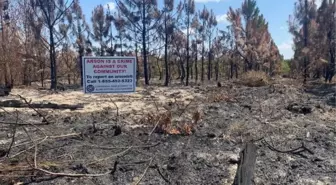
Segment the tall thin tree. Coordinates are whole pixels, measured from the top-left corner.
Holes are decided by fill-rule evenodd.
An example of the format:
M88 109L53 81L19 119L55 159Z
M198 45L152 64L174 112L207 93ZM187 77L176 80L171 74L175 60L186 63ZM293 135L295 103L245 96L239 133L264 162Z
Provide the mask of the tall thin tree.
M195 12L195 4L194 0L185 0L185 5L186 17L187 37L186 50L187 54L186 63L186 86L190 85L189 84L189 76L190 68L189 63L190 57L189 48L190 36L191 28L190 30L191 20L191 14L192 16Z
M37 17L39 18L36 18L43 21L43 22L46 26L48 30L49 36L49 44L48 42L49 48L50 62L51 80L51 84L50 88L54 90L56 90L57 86L57 77L56 54L56 47L59 41L58 42L56 36L57 30L56 32L56 27L68 12L69 9L72 5L74 1L73 0L69 1L59 0L30 0L30 6L35 11L28 16L32 18Z
M93 30L92 29L93 32L91 36L93 37L94 41L98 42L100 46L99 48L96 48L97 52L98 55L103 56L107 53L106 52L107 46L112 38L108 38L111 25L111 20L106 16L108 16L104 9L103 5L97 5L99 6L95 7L92 13L92 18L91 18Z
M149 40L148 34L155 29L156 29L162 16L159 12L157 8L157 0L146 1L148 0L125 0L123 1L119 0L115 0L116 4L123 15L130 23L128 28L134 32L142 34L141 35L142 48L143 62L144 71L145 85L149 85L148 61L148 43L152 43L154 41Z

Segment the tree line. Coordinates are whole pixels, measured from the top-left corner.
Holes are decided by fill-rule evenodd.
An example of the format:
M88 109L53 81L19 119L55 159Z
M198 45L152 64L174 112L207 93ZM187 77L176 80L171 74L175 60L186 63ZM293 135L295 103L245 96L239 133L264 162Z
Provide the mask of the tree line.
M336 8L336 0L322 0L321 5L318 7L315 0L298 0L295 4L294 13L289 18L289 32L293 35L294 51L295 52L294 57L291 62L291 70L295 73L302 74L305 81L310 78L318 78L323 77L327 83L327 81L331 82L333 77L335 74L335 62L336 40L336 16L335 12Z
M5 84L28 85L34 82L39 82L42 86L50 82L50 89L56 89L58 82L73 84L81 84L82 68L82 57L87 55L104 56L136 56L137 62L137 80L144 79L144 83L148 85L152 79L159 79L166 87L176 79L186 85L212 80L217 81L224 78L236 78L248 71L261 71L271 76L281 73L281 63L283 59L268 29L268 23L259 9L255 0L244 0L240 8L234 9L230 7L227 13L227 17L229 24L225 29L219 29L218 21L214 12L206 7L196 11L194 0L165 0L161 7L156 0L114 0L115 7L101 5L95 6L90 17L84 14L79 0L6 0L0 1L1 29L0 82ZM332 5L335 1L324 0L321 7L313 13L313 1L309 1L308 11L303 11L302 0L298 0L296 4L296 11L290 24L290 31L294 34L295 54L291 67L292 72L296 70L302 73L303 66L311 73L317 75L328 74L328 79L333 72L332 67L335 63L334 36L334 30L332 20L328 17L334 10ZM309 33L307 46L303 48L303 25L308 25ZM302 21L304 12L309 21ZM309 48L309 53L304 51ZM324 36L323 41L319 37ZM320 55L315 55L313 51ZM319 44L319 47L313 46Z

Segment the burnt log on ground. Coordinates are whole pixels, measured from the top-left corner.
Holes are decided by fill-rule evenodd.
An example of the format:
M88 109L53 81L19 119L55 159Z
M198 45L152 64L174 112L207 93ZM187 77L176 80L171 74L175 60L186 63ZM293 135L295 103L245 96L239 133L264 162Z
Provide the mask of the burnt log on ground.
M62 109L60 110L68 109L73 110L80 109L84 108L84 105L80 104L71 105L69 104L58 104L47 102L49 103L32 103L28 104L22 101L18 100L7 100L3 101L0 101L0 107L4 107L19 108L28 108L47 109Z
M243 149L240 153L240 156L237 170L233 185L252 185L253 183L255 167L257 152L257 147L252 143L247 143Z
M307 114L312 113L313 109L310 105L303 104L293 103L291 104L290 104L285 108L289 111L294 112L292 113Z

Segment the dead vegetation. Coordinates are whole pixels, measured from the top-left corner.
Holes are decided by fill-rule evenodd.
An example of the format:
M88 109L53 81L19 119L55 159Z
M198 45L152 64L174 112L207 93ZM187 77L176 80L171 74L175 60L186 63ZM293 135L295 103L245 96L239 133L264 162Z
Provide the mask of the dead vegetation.
M150 134L155 133L175 135L185 135L183 136L191 135L194 131L195 128L201 119L202 113L198 110L192 110L193 112L188 111L189 106L193 103L191 101L181 109L175 101L175 104L169 103L171 108L162 113L161 114L157 108L157 112L152 112L141 118L138 124L142 125L145 124L154 125L154 127ZM172 108L176 105L177 109ZM185 117L184 114L188 114Z
M271 83L269 77L265 72L261 71L255 71L251 70L253 71L249 71L243 74L242 79L241 78L240 83L246 86L251 87L259 87L269 85Z

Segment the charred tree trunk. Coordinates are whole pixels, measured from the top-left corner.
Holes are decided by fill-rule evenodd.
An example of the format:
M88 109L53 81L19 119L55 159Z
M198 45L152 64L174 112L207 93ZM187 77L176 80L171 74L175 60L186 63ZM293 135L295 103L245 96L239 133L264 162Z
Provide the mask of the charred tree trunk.
M45 73L45 65L43 61L39 61L40 65L40 70L42 70L40 76L40 80L42 87L44 87L44 83Z
M253 70L253 64L250 60L249 62L246 58L247 70L245 71L249 71Z
M202 51L201 66L201 80L203 83L204 79L204 50L205 50L204 46L204 42L202 42Z
M327 69L325 81L331 83L333 76L334 78L335 73L335 69L336 47L334 43L335 42L334 29L335 29L333 24L331 22L329 26L330 28L330 29L328 33L329 49L329 57L330 57ZM334 12L333 14L335 15Z
M327 68L326 72L326 76L325 81L331 83L332 79L335 74L335 53L332 52L332 50L334 49L330 48L330 52L329 53L330 57L330 61Z
M52 90L56 90L57 88L57 77L56 60L55 46L54 37L54 29L52 25L51 27L49 27L50 44L49 47L50 59L50 63L51 81L51 85L50 89ZM50 23L49 25L51 25Z
M120 50L121 48L120 53L121 51L120 55L123 56L124 56L123 51L123 41L122 43L123 39L122 41L122 36L120 33Z
M71 84L71 75L69 74L67 75L68 83L70 86Z
M168 58L168 37L167 22L167 13L165 13L165 20L164 22L165 26L164 24L165 28L165 81L164 85L167 86L169 85L169 73Z
M168 84L172 79L172 70L174 66L173 67L172 62L169 62L168 67L168 71L169 77Z
M230 60L230 79L234 78L233 77L234 69L233 62L234 61Z
M180 59L180 63L181 75L181 79L180 79L182 84L183 84L185 77L185 70L184 66L183 61L184 60Z
M194 76L193 73L194 75L193 71L194 73L193 68L193 62L191 59L190 66L190 77L192 81L194 77Z
M138 46L136 41L135 43L135 50L136 64L137 68L136 73L136 79L137 79L136 83L138 86L140 75L140 67L138 59ZM135 32L135 38L137 38L137 34Z
M330 84L335 74L335 51L331 56L330 62L331 60L330 64L331 63L330 71L329 80L328 78ZM335 50L335 48L332 49Z
M142 14L143 18L142 23L143 28L142 31L142 40L143 50L143 54L144 62L143 60L144 66L144 73L145 81L145 85L149 85L148 70L147 60L147 56L146 39L146 31L147 33L146 26L146 21L147 23L145 16L146 18L146 5L145 0L142 0Z
M189 27L190 21L190 15L189 8L187 8L188 11L187 15L188 13L187 18L187 44L186 48L187 52L186 69L186 86L190 85L189 84L189 71L190 73L189 69L190 71L189 66L189 38L190 34L189 31L190 27L189 29L190 25ZM189 2L188 5L189 7Z
M210 46L211 48L211 38L209 38L209 45L208 60L208 79L210 82L212 74L210 73L212 73L212 69L211 56L211 51L212 53Z
M11 81L10 83L9 77L11 74L11 73L7 59L9 58L5 57L5 53L7 53L6 44L5 42L7 42L5 38L5 32L7 29L6 30L2 15L0 12L0 21L1 25L0 25L2 29L1 34L2 32L2 44L3 58L2 56L4 67L3 65L4 75L5 85L8 86L12 86Z
M83 75L83 63L84 49L83 52L80 53L79 59L80 73L81 77L80 75L81 81L81 87L83 87L83 78L84 80Z
M308 45L308 0L305 0L305 15L303 28L304 40L304 47L307 47ZM304 79L303 83L305 84L307 80L308 74L308 59L307 54L305 54L304 59Z
M236 75L236 79L238 79L238 65L236 64L234 64L235 73Z
M219 60L216 61L215 73L215 77L216 81L218 81L219 75Z
M196 44L196 49L195 60L194 65L195 63L195 80L197 83L198 79L198 59L197 54L198 56L197 51L197 46Z

